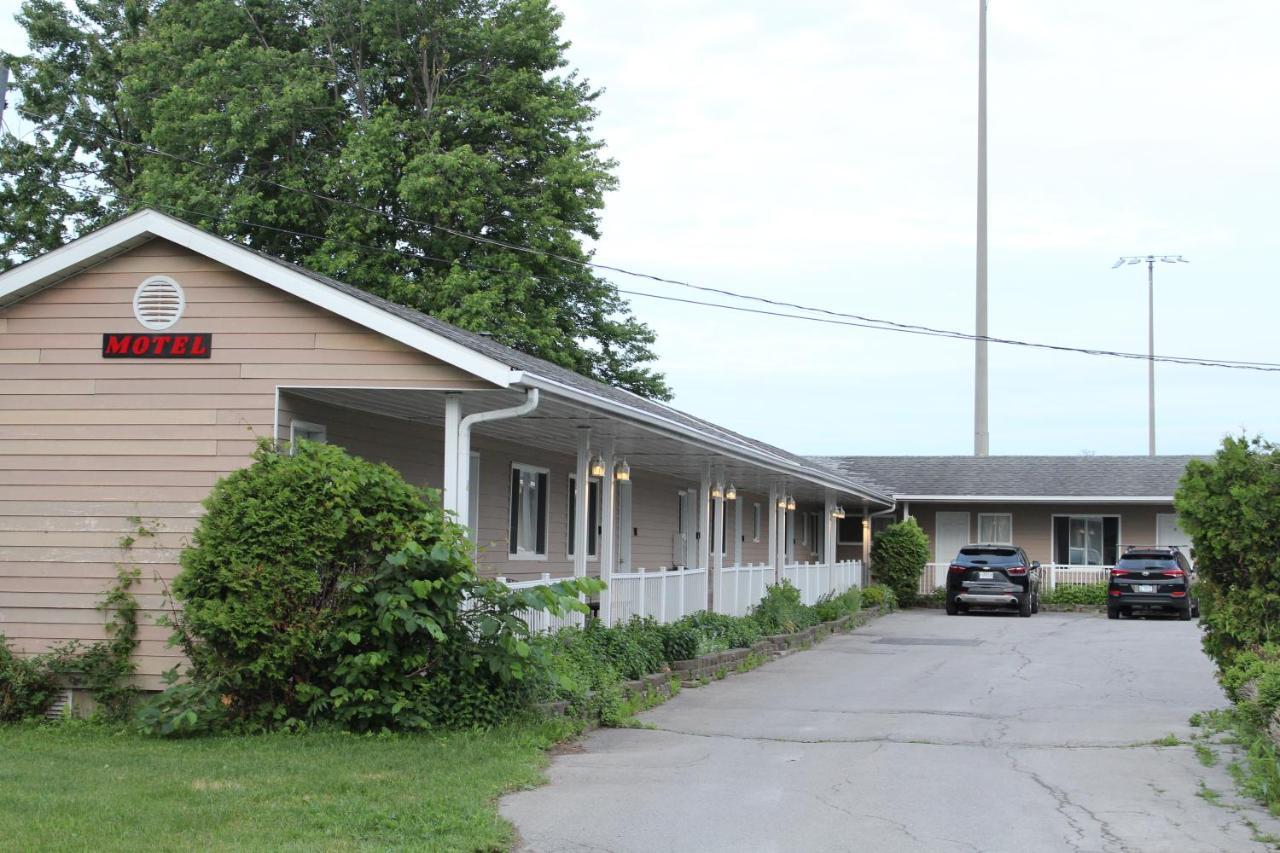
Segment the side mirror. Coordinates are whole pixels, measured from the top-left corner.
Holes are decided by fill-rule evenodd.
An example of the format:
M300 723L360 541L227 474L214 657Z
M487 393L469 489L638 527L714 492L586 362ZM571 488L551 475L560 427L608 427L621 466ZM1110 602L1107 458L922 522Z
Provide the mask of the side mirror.
M1031 566L1032 570L1038 570L1041 566L1040 561L1032 561Z

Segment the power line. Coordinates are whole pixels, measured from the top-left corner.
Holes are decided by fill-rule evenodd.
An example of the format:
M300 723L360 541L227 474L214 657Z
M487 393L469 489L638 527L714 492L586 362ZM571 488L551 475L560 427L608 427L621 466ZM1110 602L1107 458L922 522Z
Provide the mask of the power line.
M545 257L582 267L608 271L633 277L781 308L788 308L855 322L846 325L866 324L867 328L887 327L908 332L957 339L1126 358L1149 358L1137 353L1056 345L984 335L878 318L718 288L607 264L576 259L555 253L464 232L441 225L434 225L399 214L367 207L308 189L283 184L264 177L245 174L241 178L258 182L286 191L299 193L327 202L384 218L390 221L400 221L480 243L523 253ZM118 143L140 149L145 153L170 159L215 172L229 181L235 178L222 167L158 149L148 144L126 140L103 131L72 121L83 130L91 131ZM1273 363L1197 357L1162 357L1171 363L1179 363L1263 366L1280 366Z
M404 257L409 257L499 275L510 275L511 271L437 257L415 250L396 249L323 236L253 221L213 215L172 205L145 201L111 191L100 191L55 181L42 183L56 185L75 192L106 195L121 201L145 204L214 221L263 229L292 236ZM848 319L819 317L672 296L622 288L614 286L617 292L627 295L765 316L904 334L967 340L973 337L959 333L942 333L922 328L915 329L891 327ZM1164 363L1266 372L1280 372L1280 363L1239 361L1181 356L1155 356L1156 360ZM1151 356L1144 354L993 338L989 342L1069 353L1147 361ZM546 278L522 272L535 281L546 282Z

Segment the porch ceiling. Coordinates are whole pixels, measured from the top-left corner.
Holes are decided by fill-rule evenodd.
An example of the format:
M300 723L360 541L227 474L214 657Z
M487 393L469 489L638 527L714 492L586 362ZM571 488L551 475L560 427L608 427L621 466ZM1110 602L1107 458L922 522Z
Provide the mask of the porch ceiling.
M600 451L606 438L614 438L616 455L627 459L633 469L633 479L642 479L644 472L653 472L696 484L700 480L704 464L711 463L714 470L723 468L725 484L732 483L739 489L766 494L772 482L784 482L786 490L800 501L822 503L826 493L825 485L780 472L766 464L748 461L731 454L666 435L653 428L611 417L544 392L537 410L524 417L478 424L472 431L476 435L571 456L576 454L578 429L584 425L592 428L592 451ZM338 388L281 388L281 392L353 410L444 427L444 392L438 390ZM463 414L513 406L525 400L524 392L516 388L463 392ZM838 500L848 509L870 505L866 498L851 491L837 490Z

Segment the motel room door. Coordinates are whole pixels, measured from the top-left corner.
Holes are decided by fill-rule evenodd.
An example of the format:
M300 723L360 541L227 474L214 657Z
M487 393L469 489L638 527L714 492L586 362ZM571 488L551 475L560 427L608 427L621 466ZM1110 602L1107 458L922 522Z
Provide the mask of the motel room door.
M961 547L970 543L970 512L937 512L935 518L935 561L940 564L949 564L957 555Z

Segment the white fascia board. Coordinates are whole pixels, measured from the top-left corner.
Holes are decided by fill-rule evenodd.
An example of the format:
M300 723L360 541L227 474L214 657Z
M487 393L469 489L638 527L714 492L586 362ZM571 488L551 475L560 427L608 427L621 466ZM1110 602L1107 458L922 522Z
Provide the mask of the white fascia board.
M413 323L263 257L232 242L155 211L145 209L16 268L0 276L0 303L9 295L59 281L120 251L122 247L152 236L179 244L237 271L275 287L369 329L457 367L499 387L508 387L521 375L507 365Z
M1006 495L928 495L894 494L895 499L901 501L924 501L953 503L962 502L1015 503L1119 503L1150 504L1173 503L1173 496L1052 496L1034 495L1030 496Z
M845 494L851 494L888 507L895 505L892 498L839 479L834 479L774 455L761 452L742 445L728 446L723 436L711 435L635 407L583 391L553 380L525 372L519 383L547 391L556 395L650 427L701 445L713 452L751 464L758 465Z

